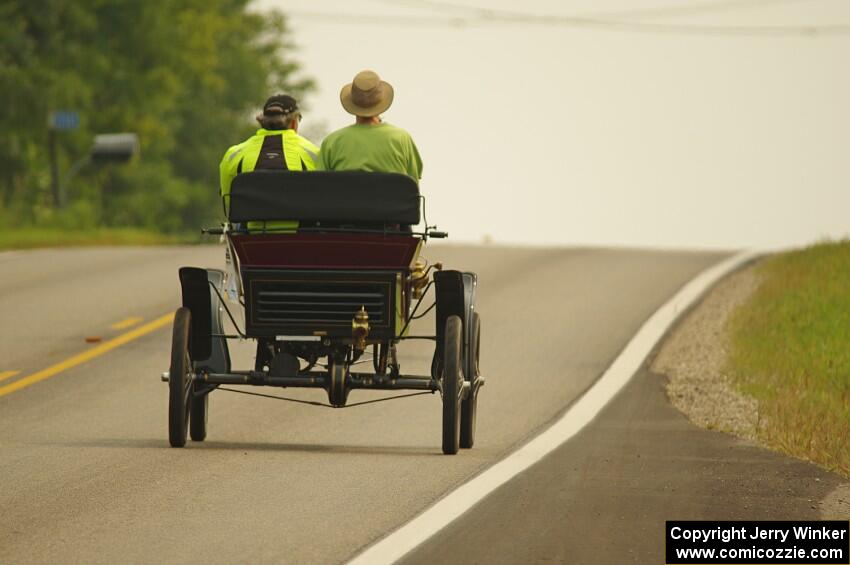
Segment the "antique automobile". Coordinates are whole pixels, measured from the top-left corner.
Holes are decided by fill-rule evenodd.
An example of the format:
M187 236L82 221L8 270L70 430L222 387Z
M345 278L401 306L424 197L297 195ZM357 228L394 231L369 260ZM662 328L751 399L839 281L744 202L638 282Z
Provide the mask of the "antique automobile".
M162 377L169 385L169 439L172 447L184 447L188 434L194 442L206 439L209 393L227 386L323 388L327 394L328 406L346 408L351 390L411 390L442 395L442 451L448 455L474 445L478 391L485 381L479 372L480 317L475 307L477 278L474 273L443 269L438 262L430 266L420 254L428 239L448 236L425 223L423 231L415 232L424 205L416 182L405 175L357 172L317 172L257 171L236 176L226 208L228 221L222 227L204 230L224 237L233 267L230 275L220 270L186 267L179 270L183 304L175 313L170 368ZM429 375L402 374L396 346L404 340L432 340L435 346ZM256 339L255 366L239 370L231 367L228 339ZM413 335L410 325L434 308L436 324L431 331ZM240 327L231 309L244 307L244 327ZM234 329L226 334L223 316L227 315ZM371 356L371 371L353 370L367 362ZM226 298L229 289L237 301Z

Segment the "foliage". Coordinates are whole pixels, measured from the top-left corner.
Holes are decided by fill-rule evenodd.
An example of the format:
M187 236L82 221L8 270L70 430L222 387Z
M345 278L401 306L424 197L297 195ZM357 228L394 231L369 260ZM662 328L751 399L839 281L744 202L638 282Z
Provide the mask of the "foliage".
M95 133L134 131L141 137L141 157L126 165L86 166L69 188L70 210L78 210L80 227L130 226L176 232L214 221L221 215L218 194L218 162L226 148L251 134L253 112L271 92L288 92L300 97L311 89L311 81L297 78L298 65L288 57L292 49L284 16L247 11L248 0L89 0L83 3L60 0L0 1L0 132L0 220L6 226L47 225L56 220L50 182L47 121L51 110L70 109L80 112L81 128L72 132L57 132L61 171L67 171L72 162L86 154Z
M804 250L778 255L765 260L758 268L762 279L760 286L747 302L734 313L728 325L731 335L730 374L741 389L759 400L759 435L766 443L797 456L819 463L850 476L850 330L850 242L819 244Z

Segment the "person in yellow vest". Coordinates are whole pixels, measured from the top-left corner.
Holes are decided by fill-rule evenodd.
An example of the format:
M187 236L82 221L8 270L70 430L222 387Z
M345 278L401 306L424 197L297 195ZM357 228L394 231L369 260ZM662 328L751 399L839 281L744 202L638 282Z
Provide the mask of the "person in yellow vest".
M319 148L307 139L298 134L298 128L301 117L301 113L294 98L288 95L279 94L270 97L266 102L261 113L255 117L261 127L253 136L241 143L230 147L225 153L220 164L220 185L221 195L227 208L231 184L237 174L254 170L269 169L297 171L308 171L315 170L319 161Z
M328 171L349 170L359 170L373 172L390 172L406 174L418 182L421 178L423 165L419 152L410 134L403 129L382 121L380 115L388 110L393 101L394 91L390 84L381 80L375 71L365 70L358 73L351 82L342 87L340 98L343 108L355 117L355 123L330 134L323 140L320 155L320 168Z
M256 118L261 127L254 135L243 142L228 148L220 162L220 190L226 216L229 208L229 198L232 182L236 175L256 170L269 169L297 171L311 171L316 169L319 158L319 150L312 142L296 133L302 116L296 100L289 95L277 94L269 98ZM253 232L294 233L300 222L289 220L271 221L248 221L246 228ZM228 249L226 255L227 282L226 287L228 297L235 302L241 293L241 283Z

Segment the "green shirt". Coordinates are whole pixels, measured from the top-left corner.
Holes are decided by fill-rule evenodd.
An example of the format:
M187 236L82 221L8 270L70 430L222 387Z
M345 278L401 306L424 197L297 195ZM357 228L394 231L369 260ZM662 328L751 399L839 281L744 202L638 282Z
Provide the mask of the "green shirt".
M387 123L377 124L354 124L331 133L322 141L319 168L323 170L359 170L373 172L392 172L406 174L418 181L421 177L423 165L418 151L410 135L404 130Z

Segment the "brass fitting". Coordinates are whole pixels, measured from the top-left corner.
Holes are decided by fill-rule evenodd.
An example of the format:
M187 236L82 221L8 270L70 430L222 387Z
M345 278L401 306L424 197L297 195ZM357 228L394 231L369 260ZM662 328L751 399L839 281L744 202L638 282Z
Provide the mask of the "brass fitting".
M427 263L422 257L416 259L409 278L412 290L412 298L415 300L421 299L430 279L431 269L441 271L443 267L442 263L438 262L426 267Z
M420 257L416 259L416 261L411 272L410 278L412 289L412 295L413 299L417 300L422 297L424 289L427 286L428 280L429 269L426 269L426 261Z
M352 320L352 336L355 340L354 344L354 348L359 351L363 351L366 347L366 339L370 331L369 318L364 306L361 306L361 308L355 315Z

